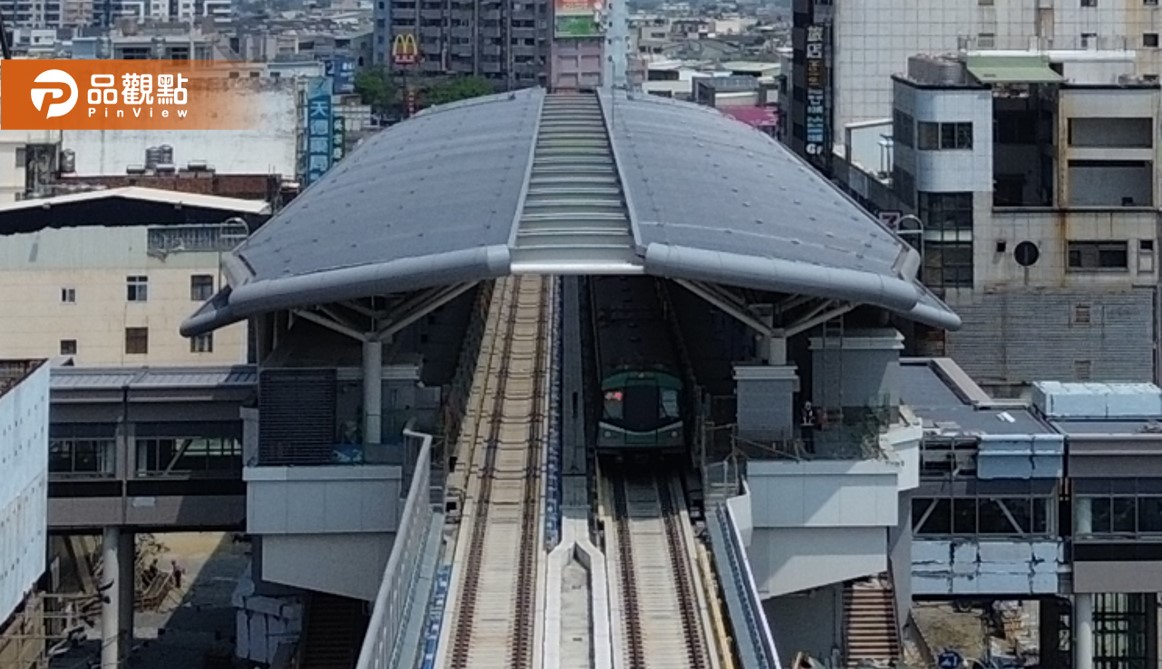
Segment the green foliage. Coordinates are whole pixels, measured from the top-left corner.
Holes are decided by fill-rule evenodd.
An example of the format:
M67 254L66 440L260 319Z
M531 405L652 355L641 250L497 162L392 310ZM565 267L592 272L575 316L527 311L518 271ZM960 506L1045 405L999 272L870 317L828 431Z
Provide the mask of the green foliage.
M386 114L399 104L399 91L387 69L383 67L374 66L362 69L356 75L354 81L355 90L361 97L363 103L371 106L374 113L379 114Z
M453 78L433 83L425 88L421 96L422 104L426 106L437 105L492 94L496 92L495 88L490 81L482 77L468 76Z

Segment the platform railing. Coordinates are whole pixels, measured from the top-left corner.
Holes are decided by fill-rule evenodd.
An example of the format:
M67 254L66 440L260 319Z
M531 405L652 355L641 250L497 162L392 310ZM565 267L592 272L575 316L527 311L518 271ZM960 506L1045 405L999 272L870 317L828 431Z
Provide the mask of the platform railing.
M739 653L739 669L782 669L770 626L762 606L761 596L754 581L743 541L728 504L720 503L714 505L707 517L707 528L710 534L712 551L722 584L728 610L734 627Z
M400 643L414 602L426 600L427 593L416 592L422 563L422 555L434 515L430 482L432 436L404 429L404 441L419 444L408 493L396 536L373 607L373 611L355 669L386 669L397 666L401 652L405 650Z

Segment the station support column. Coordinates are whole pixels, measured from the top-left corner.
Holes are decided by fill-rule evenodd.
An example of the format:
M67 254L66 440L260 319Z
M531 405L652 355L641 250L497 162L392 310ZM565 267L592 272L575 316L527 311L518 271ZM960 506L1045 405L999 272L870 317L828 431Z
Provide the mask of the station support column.
M118 527L106 527L103 532L102 547L103 560L101 589L102 621L101 669L121 669L125 667L133 637L133 628L135 560L135 534Z
M1073 669L1093 669L1094 645L1093 614L1093 595L1089 593L1075 593L1073 605L1073 622L1072 626L1073 640Z
M363 441L364 445L379 445L382 441L382 392L383 370L383 342L378 339L369 338L364 340L363 344L364 436Z

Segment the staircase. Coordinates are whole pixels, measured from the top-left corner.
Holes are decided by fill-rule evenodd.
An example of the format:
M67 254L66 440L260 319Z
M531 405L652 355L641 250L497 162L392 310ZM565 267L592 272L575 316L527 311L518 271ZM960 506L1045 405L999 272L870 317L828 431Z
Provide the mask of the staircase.
M845 666L849 668L859 667L861 662L868 662L875 666L889 667L897 664L900 653L900 644L896 622L893 590L887 573L867 579L849 582L844 589L844 616Z
M351 669L355 667L368 624L368 619L363 601L327 594L317 593L312 596L309 606L303 657L298 666L302 669Z

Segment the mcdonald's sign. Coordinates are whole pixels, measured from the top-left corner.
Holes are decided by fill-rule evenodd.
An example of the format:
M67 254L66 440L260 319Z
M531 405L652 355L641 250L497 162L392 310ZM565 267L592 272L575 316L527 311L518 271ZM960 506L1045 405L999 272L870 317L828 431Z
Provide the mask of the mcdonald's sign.
M391 53L394 65L408 65L416 63L419 57L418 48L414 35L410 33L401 33L394 38Z

